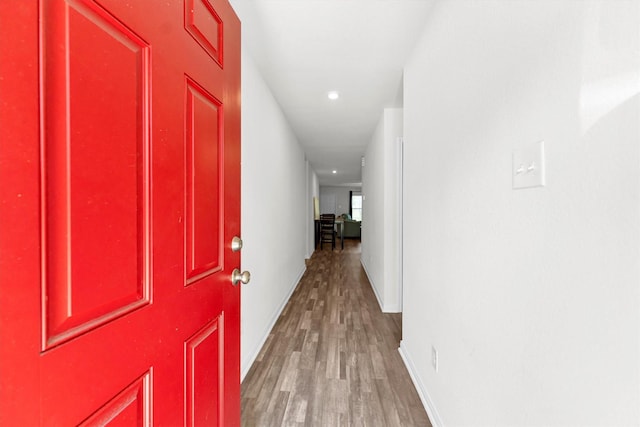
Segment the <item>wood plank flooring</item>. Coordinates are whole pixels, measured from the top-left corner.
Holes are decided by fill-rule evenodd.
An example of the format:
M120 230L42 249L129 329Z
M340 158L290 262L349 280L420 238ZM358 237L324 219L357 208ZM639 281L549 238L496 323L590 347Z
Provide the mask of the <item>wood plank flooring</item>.
M308 262L307 270L286 306L242 385L242 426L254 426L431 426L425 411L397 350L401 337L401 314L382 314L360 262L360 242L346 239L344 251L325 249L316 251Z

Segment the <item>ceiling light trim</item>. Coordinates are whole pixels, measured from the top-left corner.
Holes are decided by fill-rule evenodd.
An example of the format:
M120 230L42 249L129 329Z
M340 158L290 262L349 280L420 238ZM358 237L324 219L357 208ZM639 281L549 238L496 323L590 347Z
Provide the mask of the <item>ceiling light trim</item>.
M339 99L340 95L338 91L329 91L327 95L327 96L330 100L334 101L338 99Z

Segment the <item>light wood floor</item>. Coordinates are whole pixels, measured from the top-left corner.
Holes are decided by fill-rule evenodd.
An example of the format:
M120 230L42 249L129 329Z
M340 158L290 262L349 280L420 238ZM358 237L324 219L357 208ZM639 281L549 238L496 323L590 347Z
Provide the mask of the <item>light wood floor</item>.
M397 350L401 337L401 314L382 314L360 262L360 242L346 239L344 251L330 249L317 250L309 261L307 270L289 301L242 385L242 426L430 426L428 418Z

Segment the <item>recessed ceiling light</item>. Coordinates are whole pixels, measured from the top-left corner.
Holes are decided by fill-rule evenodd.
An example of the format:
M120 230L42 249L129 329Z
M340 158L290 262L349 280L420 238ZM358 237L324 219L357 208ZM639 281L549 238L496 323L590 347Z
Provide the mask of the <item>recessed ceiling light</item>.
M337 171L335 170L332 171L333 174L337 174Z
M337 100L339 97L339 93L336 91L332 91L328 92L328 95L327 95L330 100Z

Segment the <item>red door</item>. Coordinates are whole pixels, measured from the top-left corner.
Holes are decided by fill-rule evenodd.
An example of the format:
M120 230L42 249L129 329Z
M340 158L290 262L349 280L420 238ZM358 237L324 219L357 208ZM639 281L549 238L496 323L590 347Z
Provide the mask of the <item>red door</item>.
M0 426L143 425L239 425L239 286L232 285L232 271L240 264L240 255L231 248L232 238L240 234L240 23L226 0L43 0L39 1L0 1Z

